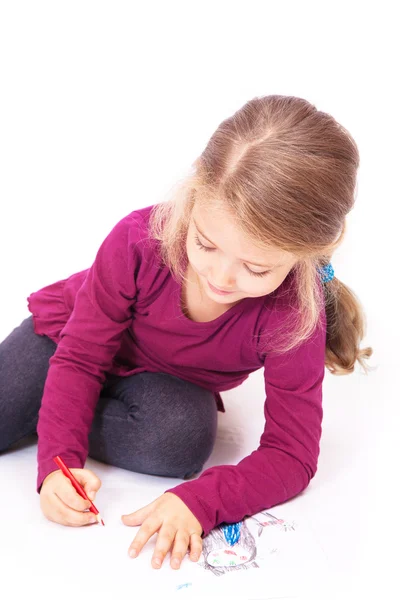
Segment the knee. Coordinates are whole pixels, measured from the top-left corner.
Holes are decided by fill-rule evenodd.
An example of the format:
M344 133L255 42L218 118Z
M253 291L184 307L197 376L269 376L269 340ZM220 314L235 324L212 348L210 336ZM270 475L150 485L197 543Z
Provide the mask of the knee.
M132 412L132 420L139 421L141 447L146 451L140 453L147 463L146 472L172 477L188 478L200 472L211 454L215 443L217 427L217 409L214 394L198 386L164 374L153 374L152 391L146 394L146 401L140 411L136 397L135 408ZM135 427L135 436L139 428ZM154 381L154 375L158 376Z
M166 430L166 435L167 439L164 446L171 459L170 463L172 467L175 462L179 467L176 476L186 479L198 473L203 469L204 465L212 453L215 443L217 427L217 412L215 404L215 398L211 396L202 399L198 406L192 412L188 411L180 414L176 421L176 427L172 422Z

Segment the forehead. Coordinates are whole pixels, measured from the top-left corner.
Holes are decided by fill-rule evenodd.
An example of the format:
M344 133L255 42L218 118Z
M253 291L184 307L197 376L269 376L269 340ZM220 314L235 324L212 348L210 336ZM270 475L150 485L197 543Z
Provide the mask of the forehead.
M197 225L201 232L214 244L223 251L253 264L270 265L281 264L289 259L289 254L275 247L265 245L262 247L247 237L233 217L222 207L209 207L196 203L192 212L192 219L193 225Z

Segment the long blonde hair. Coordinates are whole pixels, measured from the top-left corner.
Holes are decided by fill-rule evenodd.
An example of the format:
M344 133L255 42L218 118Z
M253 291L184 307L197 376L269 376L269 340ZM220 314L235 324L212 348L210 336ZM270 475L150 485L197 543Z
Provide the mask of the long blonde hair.
M357 146L350 133L329 114L319 111L305 99L289 96L272 95L252 99L230 117L223 121L211 137L204 151L194 164L192 172L175 186L169 200L154 206L150 221L150 235L159 241L162 260L177 278L183 278L186 262L186 237L194 202L219 204L227 210L243 233L260 247L275 247L294 254L298 260L292 271L297 300L296 325L276 351L285 352L295 347L311 335L318 323L324 302L327 319L326 367L334 374L352 373L357 360L366 371L365 359L371 356L372 348L359 349L365 332L365 319L361 305L354 292L335 277L331 282L323 284L323 294L317 269L328 262L344 237L346 216L353 206L359 158Z

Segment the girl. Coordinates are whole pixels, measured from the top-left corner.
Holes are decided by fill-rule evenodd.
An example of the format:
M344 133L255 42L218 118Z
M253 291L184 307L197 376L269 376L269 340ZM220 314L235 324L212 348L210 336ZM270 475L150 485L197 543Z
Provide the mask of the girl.
M330 257L343 238L346 216L353 205L359 157L354 139L329 115L319 111L304 99L284 96L255 97L219 126L190 174L166 203L134 211L117 223L101 245L91 267L29 295L29 316L0 345L0 451L38 430L38 468L37 489L45 517L70 527L88 524L93 514L52 460L60 454L93 500L102 482L93 472L83 468L87 456L127 470L188 480L199 473L212 451L216 436L218 410L225 411L219 392L235 388L254 371L264 366L266 395L264 431L253 452L235 465L209 467L198 478L180 483L146 506L121 518L127 526L141 526L128 551L135 557L155 532L159 532L151 565L157 569L171 550L171 567L178 568L188 548L192 560L199 559L203 537L220 523L232 523L287 500L304 490L316 472L322 421L322 387L325 365L333 375L351 373L357 360L363 367L372 350L358 347L364 335L364 316L355 295L334 277Z

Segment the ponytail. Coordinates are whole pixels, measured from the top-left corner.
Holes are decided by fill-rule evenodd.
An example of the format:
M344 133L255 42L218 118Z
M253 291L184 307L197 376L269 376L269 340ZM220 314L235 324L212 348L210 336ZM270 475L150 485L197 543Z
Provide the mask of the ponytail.
M353 291L335 277L328 283L324 284L325 305L327 321L327 333L325 359L325 365L333 375L345 375L353 372L356 361L360 363L365 372L369 370L365 362L372 354L372 347L360 349L360 343L365 333L365 317L360 303Z

